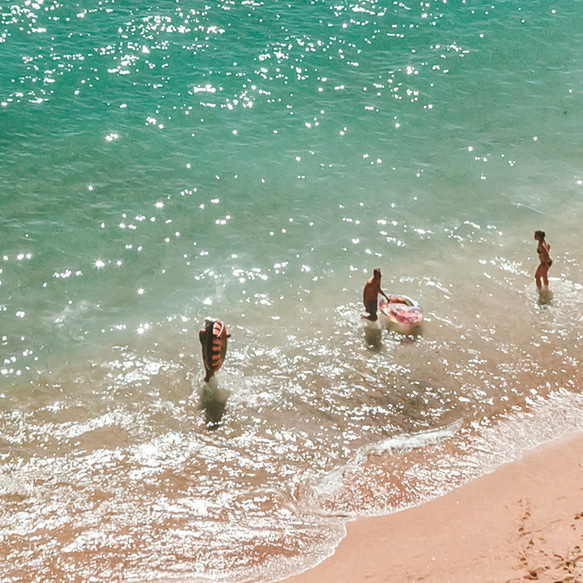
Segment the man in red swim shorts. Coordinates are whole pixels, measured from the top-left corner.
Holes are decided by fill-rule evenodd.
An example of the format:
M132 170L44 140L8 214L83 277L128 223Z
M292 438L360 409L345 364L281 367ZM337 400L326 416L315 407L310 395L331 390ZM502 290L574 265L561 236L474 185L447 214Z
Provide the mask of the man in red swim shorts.
M367 319L371 321L376 321L378 318L377 314L378 304L378 295L381 294L390 302L389 298L381 288L381 273L380 269L374 269L373 273L373 277L370 278L365 285L363 295L363 301L367 314L361 314L362 319Z

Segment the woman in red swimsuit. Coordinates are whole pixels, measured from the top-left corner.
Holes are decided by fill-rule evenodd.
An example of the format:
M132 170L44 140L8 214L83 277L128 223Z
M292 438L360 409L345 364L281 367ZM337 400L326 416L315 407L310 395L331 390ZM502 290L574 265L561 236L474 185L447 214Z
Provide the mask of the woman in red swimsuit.
M545 239L545 232L541 230L536 230L534 236L534 237L538 242L537 252L539 255L540 264L537 269L535 275L535 280L538 291L542 291L542 283L547 289L548 285L548 270L552 264L552 260L550 256L550 244Z

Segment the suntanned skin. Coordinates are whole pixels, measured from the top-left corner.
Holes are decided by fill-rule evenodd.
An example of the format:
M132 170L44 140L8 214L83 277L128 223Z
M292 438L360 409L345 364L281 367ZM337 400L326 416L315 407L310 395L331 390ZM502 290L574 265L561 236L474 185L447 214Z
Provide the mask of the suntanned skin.
M535 275L535 280L538 291L542 291L542 285L548 288L548 270L552 264L552 260L550 256L550 244L545 239L545 231L536 230L534 237L538 242L537 252L539 255L540 264L537 269Z
M371 321L376 321L378 318L376 314L376 308L379 294L383 295L390 302L389 298L381 288L381 273L380 269L375 269L373 273L373 277L370 278L365 285L363 295L363 302L368 314L360 316ZM374 313L371 313L368 309L372 307L374 301Z

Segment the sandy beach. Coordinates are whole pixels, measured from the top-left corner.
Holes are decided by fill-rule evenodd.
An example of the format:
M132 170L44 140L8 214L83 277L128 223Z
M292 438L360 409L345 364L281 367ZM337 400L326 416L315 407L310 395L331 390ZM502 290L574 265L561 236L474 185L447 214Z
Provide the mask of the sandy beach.
M348 524L347 533L332 556L314 568L289 579L284 583L379 583L383 582L466 583L514 583L526 581L583 583L583 433L577 433L530 451L519 461L503 465L496 471L426 504L388 516L359 519Z

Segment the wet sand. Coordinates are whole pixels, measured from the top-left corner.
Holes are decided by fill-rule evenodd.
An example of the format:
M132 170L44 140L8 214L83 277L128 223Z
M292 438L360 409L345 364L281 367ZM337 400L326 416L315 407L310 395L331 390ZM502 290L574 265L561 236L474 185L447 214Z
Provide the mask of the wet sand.
M426 504L388 516L359 519L347 525L347 534L332 556L314 568L289 579L284 583L405 583L414 582L435 583L515 583L529 581L549 583L583 583L583 433L577 433L530 451L519 461L504 465L494 472Z

